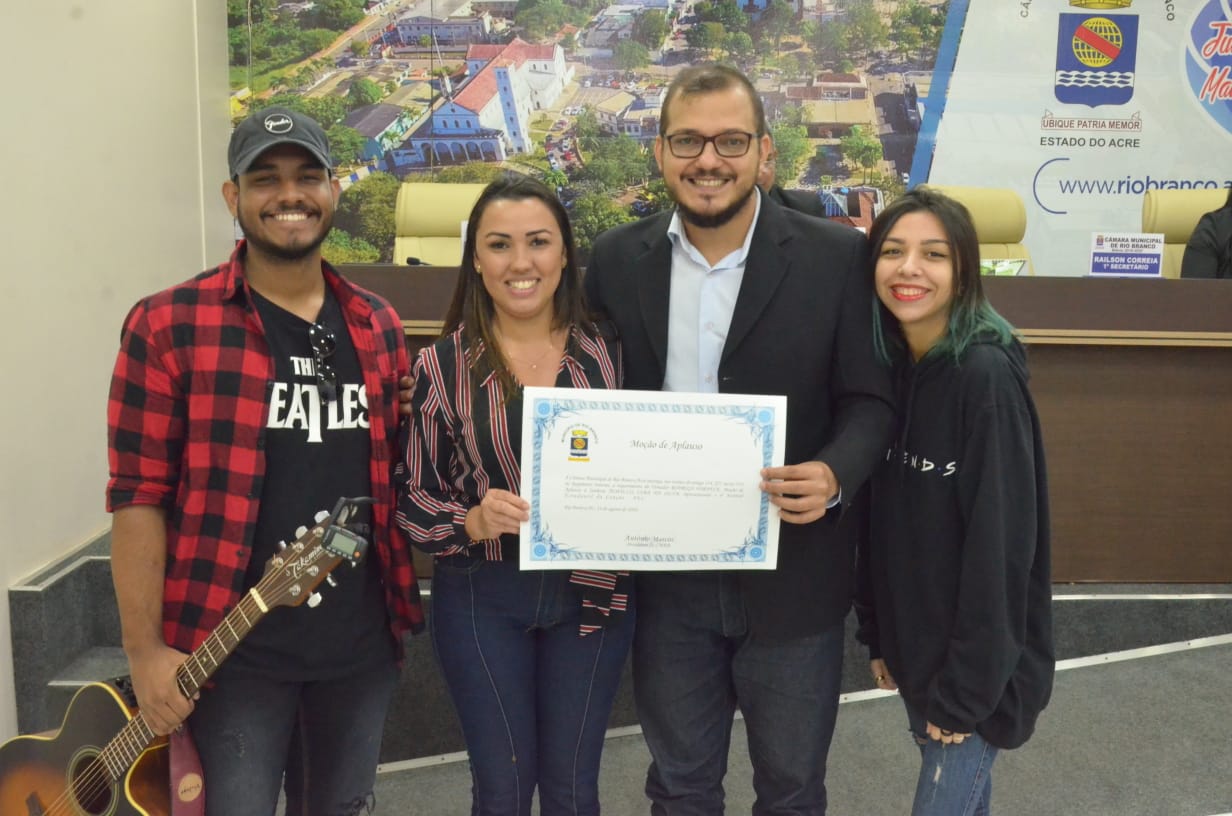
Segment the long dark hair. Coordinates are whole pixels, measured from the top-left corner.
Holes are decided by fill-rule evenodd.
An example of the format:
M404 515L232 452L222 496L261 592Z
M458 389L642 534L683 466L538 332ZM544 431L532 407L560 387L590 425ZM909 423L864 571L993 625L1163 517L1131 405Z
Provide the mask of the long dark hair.
M980 255L978 238L971 215L963 204L928 187L918 187L898 198L885 208L869 229L870 268L874 268L886 238L898 220L909 213L926 212L936 217L941 224L951 249L954 282L946 333L928 353L950 354L957 362L976 337L990 335L1003 346L1013 342L1013 328L988 302L983 291L979 267ZM892 352L906 347L899 323L874 294L873 311L875 348L879 358L888 363L892 358Z
M506 396L513 394L519 387L506 362L493 329L494 304L475 266L478 227L487 208L493 201L538 199L552 212L562 238L566 260L553 301L553 329L577 326L586 328L588 316L583 293L581 273L577 263L573 234L567 212L553 191L537 180L511 173L487 185L478 198L469 215L460 269L453 297L445 318L442 336L447 336L464 325L463 338L474 361L470 375L478 380L493 372L498 377ZM481 360L476 355L481 344L484 350Z

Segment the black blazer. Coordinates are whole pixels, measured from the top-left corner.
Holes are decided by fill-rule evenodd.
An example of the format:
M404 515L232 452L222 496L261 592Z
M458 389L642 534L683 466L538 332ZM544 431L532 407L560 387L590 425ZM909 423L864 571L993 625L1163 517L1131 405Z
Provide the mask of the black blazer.
M820 459L832 468L842 488L845 506L854 502L875 464L886 453L892 419L889 369L875 359L872 342L873 295L865 238L856 230L779 207L764 196L719 368L720 391L728 393L779 394L787 396L786 464ZM864 514L842 508L809 525L781 524L778 569L739 573L751 634L779 640L815 633L842 620L850 606L855 543ZM610 229L595 241L585 282L590 306L611 318L621 334L627 389L660 390L664 381L668 331L671 242L666 232L672 211Z

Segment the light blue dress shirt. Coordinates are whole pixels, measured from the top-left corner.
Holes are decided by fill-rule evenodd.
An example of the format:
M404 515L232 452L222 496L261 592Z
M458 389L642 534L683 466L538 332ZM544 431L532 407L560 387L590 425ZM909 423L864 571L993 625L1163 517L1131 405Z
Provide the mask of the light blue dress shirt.
M751 240L761 211L761 197L757 194L755 213L742 246L711 266L688 239L678 209L673 215L667 231L672 244L667 356L663 391L715 393L719 391L719 364L743 277Z

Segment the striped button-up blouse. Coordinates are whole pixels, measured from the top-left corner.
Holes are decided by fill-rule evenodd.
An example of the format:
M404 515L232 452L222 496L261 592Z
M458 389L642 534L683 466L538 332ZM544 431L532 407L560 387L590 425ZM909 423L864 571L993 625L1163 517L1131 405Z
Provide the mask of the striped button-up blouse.
M519 493L522 413L522 392L507 397L497 375L474 376L475 361L482 357L483 347L468 349L464 326L420 352L414 371L415 381L411 418L396 476L401 485L396 521L417 548L440 557L462 554L494 560L518 558L518 536L509 535L486 541L471 541L465 530L466 513L492 488ZM573 327L557 373L556 387L617 389L623 380L618 342L604 338L594 326L584 329ZM612 614L623 613L627 604L629 574L575 569L570 580L582 588L583 602L581 634L585 635L603 626Z

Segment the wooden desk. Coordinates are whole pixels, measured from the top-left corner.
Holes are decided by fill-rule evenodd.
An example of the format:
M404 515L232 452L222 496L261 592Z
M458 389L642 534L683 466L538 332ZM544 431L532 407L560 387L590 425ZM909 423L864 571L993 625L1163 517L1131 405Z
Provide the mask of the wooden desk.
M990 300L1021 332L1030 347L1031 386L1043 421L1048 458L1053 528L1054 581L1232 583L1232 347L1232 282L1017 277L984 279ZM387 297L402 317L413 349L435 338L456 280L456 270L430 267L348 266L343 271L357 282Z
M1052 503L1054 578L1058 581L1154 582L1232 582L1232 433L1232 282L1207 280L1138 280L1035 277L984 279L989 299L1020 330L1030 346L1032 386L1045 433Z

